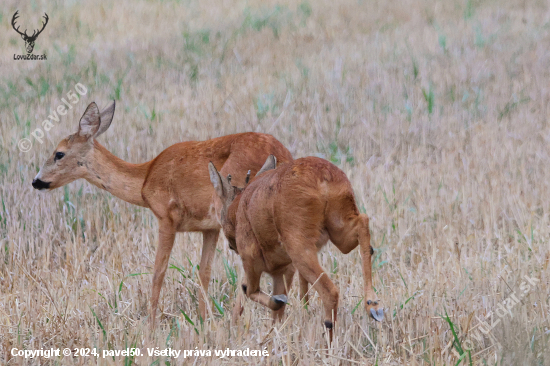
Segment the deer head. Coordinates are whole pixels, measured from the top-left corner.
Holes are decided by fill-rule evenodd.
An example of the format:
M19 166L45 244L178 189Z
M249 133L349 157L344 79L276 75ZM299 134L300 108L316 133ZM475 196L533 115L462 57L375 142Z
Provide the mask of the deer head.
M251 171L249 169L245 182L245 186L242 188L236 187L231 184L231 174L224 179L211 161L208 166L211 183L213 184L215 192L214 204L219 222L223 229L225 235L229 242L230 248L237 252L235 237L235 219L241 193L245 190L250 180L250 175ZM260 170L255 177L256 177L268 170L275 169L276 165L276 156L270 155Z
M220 222L222 225L228 209L239 194L243 192L247 185L249 184L251 170L248 171L245 181L245 186L241 188L231 185L231 176L230 174L224 179L211 161L208 165L209 173L211 182L214 187L217 199L215 199L216 205L216 209ZM256 177L269 170L276 168L276 157L273 155L269 155L262 167L255 176Z
M33 51L35 42L38 36L44 29L49 19L47 13L42 17L46 20L43 24L42 29L38 30L34 30L33 34L31 36L27 35L27 31L25 28L25 32L21 33L19 30L19 25L16 29L16 20L19 16L18 15L18 10L13 16L12 21L12 26L17 33L19 33L25 42L26 51L30 54Z
M97 105L93 102L89 105L80 120L78 130L75 134L69 136L61 141L41 169L35 178L32 183L33 187L38 190L58 188L80 178L85 178L89 172L87 167L93 159L94 139L106 131L111 124L114 115L115 107L115 101L100 113Z
M229 242L230 249L231 249L237 252L235 237L235 220L238 203L230 208L231 205L235 199L245 189L232 186L230 174L224 179L211 161L208 165L210 179L215 189L214 206L217 218L220 223ZM250 174L250 170L247 175L246 183L248 184Z

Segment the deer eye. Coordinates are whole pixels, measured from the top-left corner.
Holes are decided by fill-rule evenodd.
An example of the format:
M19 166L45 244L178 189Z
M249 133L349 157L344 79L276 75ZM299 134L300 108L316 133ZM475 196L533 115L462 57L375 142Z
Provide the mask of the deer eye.
M56 151L54 160L56 161L62 159L65 155L65 153L61 152L57 152Z

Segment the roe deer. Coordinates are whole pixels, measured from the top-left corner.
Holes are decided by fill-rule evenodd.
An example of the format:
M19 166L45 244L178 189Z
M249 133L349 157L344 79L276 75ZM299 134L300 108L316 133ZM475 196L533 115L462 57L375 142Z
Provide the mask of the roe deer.
M243 188L232 187L231 176L223 179L213 163L209 163L210 178L222 207L221 220L227 239L235 245L237 253L241 256L246 277L243 286L243 292L251 299L275 311L280 311L287 301L283 276L289 288L295 268L306 283L313 284L320 295L324 306L324 322L332 341L332 327L337 315L338 290L318 262L317 252L330 239L342 253L346 254L359 245L361 254L364 280L365 307L370 316L378 321L383 320L383 310L372 287L370 234L368 216L358 212L351 184L344 173L334 165L326 160L314 157L301 158L281 165L275 169L277 159L271 155L255 178ZM273 297L262 292L259 287L261 272L272 274L274 281ZM305 288L300 288L303 296Z
M225 174L229 173L243 178L247 170L258 171L268 155L273 154L283 161L291 161L292 157L289 151L271 135L256 133L243 133L225 136L205 141L190 141L178 143L167 148L151 161L139 165L125 162L112 154L95 139L111 126L115 108L115 101L101 112L93 101L87 108L80 121L78 131L61 141L34 179L32 184L35 189L54 189L81 178L127 202L151 209L159 222L159 244L156 251L150 308L151 322L154 327L158 301L176 232L198 231L203 233L203 245L200 264L199 277L205 294L208 290L212 263L220 229L214 208L214 190L209 182L207 164L210 160ZM199 310L201 318L206 319L206 304L201 291L199 298Z

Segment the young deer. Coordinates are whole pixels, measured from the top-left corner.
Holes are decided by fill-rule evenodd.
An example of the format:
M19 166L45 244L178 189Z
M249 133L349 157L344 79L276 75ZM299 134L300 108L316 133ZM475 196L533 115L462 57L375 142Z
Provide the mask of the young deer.
M127 202L151 209L159 222L159 244L156 252L150 309L152 325L154 325L158 301L176 232L198 231L203 233L203 244L199 275L203 290L207 293L210 280L211 268L220 229L213 205L214 191L208 180L207 162L212 162L225 174L230 173L237 177L243 177L249 168L254 172L260 169L267 156L273 154L283 161L292 161L292 155L280 142L270 135L258 133L244 133L225 136L205 141L187 141L170 146L149 162L138 164L125 162L112 154L96 140L111 124L115 109L115 101L101 112L93 101L87 108L79 123L78 131L61 141L33 181L33 187L40 190L57 188L81 178ZM204 320L206 316L206 304L201 292L199 299L199 311Z
M276 157L270 156L256 177L244 188L232 187L231 176L224 180L213 163L209 164L210 179L216 191L224 233L242 259L246 277L242 289L249 298L275 311L280 311L287 302L285 286L289 288L296 268L301 276L301 292L303 297L307 288L307 283L313 284L320 295L325 309L324 322L332 340L332 327L337 315L338 290L318 262L317 252L330 239L342 253L346 254L359 245L363 264L365 307L370 316L378 321L383 320L383 310L372 287L371 266L372 249L370 242L369 221L367 215L359 213L350 182L341 170L326 160L314 157L301 158L281 165L276 169ZM274 296L269 296L259 289L260 277L263 272L271 274L274 280Z

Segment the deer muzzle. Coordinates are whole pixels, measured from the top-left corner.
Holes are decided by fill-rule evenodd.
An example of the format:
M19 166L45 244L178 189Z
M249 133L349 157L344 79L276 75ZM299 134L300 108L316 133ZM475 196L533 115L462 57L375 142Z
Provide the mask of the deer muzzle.
M50 187L50 183L49 182L45 182L39 179L34 179L32 183L32 186L36 189L38 190L47 189Z

